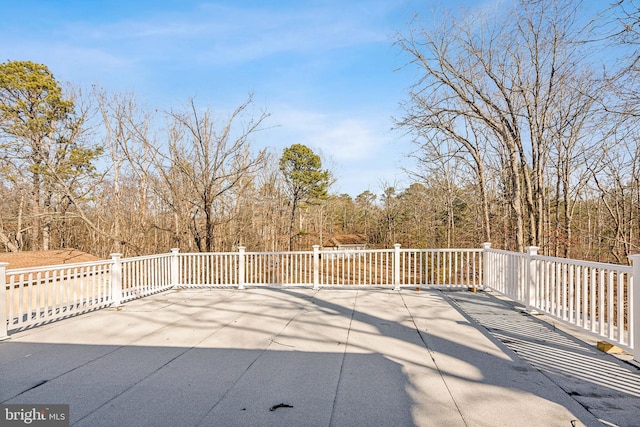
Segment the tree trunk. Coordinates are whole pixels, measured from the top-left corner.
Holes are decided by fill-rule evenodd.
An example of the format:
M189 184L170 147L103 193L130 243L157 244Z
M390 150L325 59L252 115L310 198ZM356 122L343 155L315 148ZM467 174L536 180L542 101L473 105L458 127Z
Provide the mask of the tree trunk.
M40 177L39 172L34 172L32 178L32 221L31 236L32 234L31 243L31 250L39 250L41 247L40 237L41 229L41 212L40 205L41 201L40 196Z
M516 251L521 252L524 250L524 219L522 205L522 194L519 167L520 167L515 144L511 143L511 148L509 151L509 161L511 184L512 188L510 202L514 218L515 226L515 241Z

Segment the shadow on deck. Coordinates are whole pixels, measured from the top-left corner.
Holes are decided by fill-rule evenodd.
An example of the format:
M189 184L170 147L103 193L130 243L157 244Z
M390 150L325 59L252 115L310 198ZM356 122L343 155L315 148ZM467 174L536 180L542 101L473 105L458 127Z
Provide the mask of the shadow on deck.
M194 426L267 425L289 426L392 425L503 425L556 426L613 424L634 425L640 415L640 376L637 369L597 350L485 293L392 290L284 289L196 289L174 290L127 303L120 309L102 310L13 334L9 340L0 343L0 403L70 403L72 425L175 425ZM281 402L292 407L270 409Z

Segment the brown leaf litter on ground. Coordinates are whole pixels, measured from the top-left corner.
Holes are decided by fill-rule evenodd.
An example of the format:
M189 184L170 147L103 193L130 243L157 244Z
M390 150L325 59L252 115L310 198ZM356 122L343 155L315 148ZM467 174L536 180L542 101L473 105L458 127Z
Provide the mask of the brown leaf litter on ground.
M58 249L60 250L38 251L29 251L13 253L0 253L0 262L9 262L7 269L13 269L35 267L53 265L68 264L100 260L101 258L79 250L71 249Z

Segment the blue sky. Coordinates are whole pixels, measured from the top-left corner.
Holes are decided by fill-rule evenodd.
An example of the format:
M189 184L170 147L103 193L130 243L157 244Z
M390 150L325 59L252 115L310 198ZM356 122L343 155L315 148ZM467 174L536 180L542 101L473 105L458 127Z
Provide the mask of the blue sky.
M5 19L0 27L0 60L29 60L47 65L59 81L85 87L95 84L112 93L134 93L139 103L162 110L182 108L189 98L225 116L254 92L256 106L267 110L271 115L265 123L267 129L254 135L253 147L269 147L279 155L283 148L301 142L321 154L338 180L330 191L355 196L366 190L379 194L384 184L403 188L410 182L401 167L412 167L406 156L412 148L409 140L393 128L392 117L400 114L399 107L416 75L410 70L396 71L408 60L393 44L394 33L405 30L414 13L418 13L422 22L429 22L433 8L480 7L496 1L451 1L447 2L410 0L353 1L345 0L304 1L110 0L106 1L24 0L18 1L0 0Z

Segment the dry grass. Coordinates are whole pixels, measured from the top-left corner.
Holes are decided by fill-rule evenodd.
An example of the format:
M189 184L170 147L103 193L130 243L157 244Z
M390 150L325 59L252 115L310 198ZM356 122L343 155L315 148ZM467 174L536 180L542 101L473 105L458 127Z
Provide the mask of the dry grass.
M83 262L101 260L98 257L75 249L63 249L59 250L39 251L30 251L14 253L0 253L0 262L9 262L7 269L11 269L35 267L53 265L67 264Z

